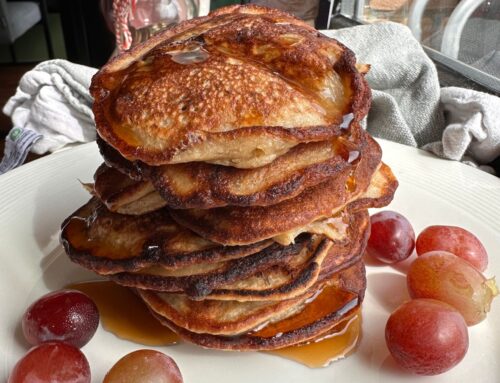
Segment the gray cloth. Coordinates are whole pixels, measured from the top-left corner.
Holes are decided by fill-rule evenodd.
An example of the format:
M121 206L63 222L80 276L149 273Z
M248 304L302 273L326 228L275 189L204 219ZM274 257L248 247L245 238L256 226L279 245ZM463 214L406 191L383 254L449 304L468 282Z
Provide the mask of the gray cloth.
M355 52L358 62L370 64L371 68L366 78L372 88L373 103L367 119L367 129L374 136L413 146L420 146L439 140L444 126L442 115L439 111L440 89L436 68L408 28L402 25L393 23L385 23L362 26L327 32L328 35L336 38Z
M445 128L440 141L429 144L423 147L442 157L467 162L472 161L479 164L483 164L491 162L500 156L500 98L483 93L461 88L450 87L441 89L441 100L446 118Z
M359 62L371 64L371 68L366 78L372 88L373 99L372 106L367 119L367 130L374 136L425 149L445 158L462 161L471 164L481 165L492 161L500 155L500 98L473 90L458 88L440 88L436 68L406 26L393 23L382 23L324 32L327 36L335 37L353 50Z

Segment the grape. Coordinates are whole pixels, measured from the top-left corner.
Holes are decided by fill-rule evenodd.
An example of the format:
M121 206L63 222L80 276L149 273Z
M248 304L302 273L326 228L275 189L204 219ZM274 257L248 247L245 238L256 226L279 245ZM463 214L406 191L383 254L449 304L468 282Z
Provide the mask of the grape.
M416 298L433 298L448 303L457 309L463 316L468 325L474 325L485 319L487 313L490 309L491 301L498 292L494 279L488 280L478 271L467 262L451 253L440 251L433 251L420 256L411 264L407 276L407 283L410 296Z
M405 217L398 213L391 211L382 211L371 216L371 232L366 251L371 256L385 263L395 263L403 260L409 257L413 251L415 244L415 233L410 223Z
M91 383L91 374L89 364L83 353L77 348L69 344L58 342L49 342L34 347L21 359L17 363L8 379L8 383L25 383L29 382L44 383Z
M488 256L486 250L478 238L470 232L462 228L453 226L438 226L430 226L423 230L417 238L416 247L417 254L420 255L430 251L439 250L450 252L467 261L480 271L484 271L488 263Z
M446 303L430 299L416 299L403 304L391 314L386 325L385 336L387 345L390 352L399 365L417 374L424 375L435 375L445 372L460 362L466 354L468 347L468 335L466 323L458 311Z
M96 305L87 295L75 290L62 290L45 295L32 304L25 313L22 320L22 326L25 337L30 344L35 345L48 341L62 341L73 345L76 347L83 347L92 337L97 329L99 321L99 313Z
M168 356L160 352L152 350L138 350L124 356L109 370L104 379L103 383L140 383L145 382L168 383L183 383L182 376L178 367L174 360Z

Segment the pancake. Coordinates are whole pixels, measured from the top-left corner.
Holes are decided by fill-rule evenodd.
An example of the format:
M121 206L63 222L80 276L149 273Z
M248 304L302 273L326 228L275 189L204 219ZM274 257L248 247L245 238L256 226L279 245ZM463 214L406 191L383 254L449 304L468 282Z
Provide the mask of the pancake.
M375 161L371 158L362 157L352 174L349 169L340 172L338 176L304 192L296 197L268 207L253 206L249 207L227 207L204 210L198 209L170 210L172 218L181 225L188 228L208 240L226 245L243 245L281 236L285 233L291 233L290 240L309 225L314 222L328 218L342 211L348 204L353 203L349 209L353 211L374 207L381 207L387 205L392 199L397 186L397 182L389 167L384 164L379 165L377 154Z
M93 77L90 90L94 100L93 108L98 134L130 161L139 160L150 165L196 162L207 162L242 168L259 167L269 163L300 143L325 141L349 132L347 120L360 121L367 113L371 97L369 87L357 68L354 53L337 41L321 34L305 23L285 13L253 5L249 5L212 13L208 16L187 21L165 30L110 61Z
M136 271L151 266L161 266L165 268L178 268L203 263L214 263L246 256L260 251L274 243L269 240L245 246L226 247L203 239L189 230L182 227L172 220L167 210L163 209L147 214L139 216L128 216L110 212L97 198L92 198L89 202L68 217L62 224L61 240L66 252L72 261L100 274L104 275L127 271Z
M122 285L161 292L179 292L187 294L191 299L213 299L216 294L226 300L240 299L245 300L269 300L274 295L285 295L290 298L302 294L315 283L319 275L321 265L332 245L332 241L316 236L305 235L295 243L285 247L277 245L268 247L260 252L241 258L216 264L203 264L187 268L172 270L166 270L160 267L150 267L134 273L123 273L112 275L110 279Z
M123 174L119 171L104 164L102 164L97 170L94 176L94 184L90 185L90 192L101 200L106 206L108 210L122 214L133 215L141 215L164 207L167 203L156 191L151 182L146 181L134 180Z
M361 258L369 225L368 213L364 211L351 215L348 238L344 242L334 243L318 236L301 235L294 244L284 247L277 245L270 246L260 252L238 259L210 265L200 265L196 267L167 270L157 267L146 268L134 273L121 273L110 276L111 280L126 286L165 292L183 292L193 299L214 299L248 301L289 299L300 295L317 282L319 277L323 279L328 269L328 276L350 266Z
M104 201L110 210L126 214L143 214L147 212L142 208L147 205L140 200L152 198L141 191L146 188L149 193L157 189L159 195L154 199L174 209L196 208L205 209L226 206L268 206L296 196L305 190L335 176L349 165L350 153L358 155L362 153L366 145L339 138L334 140L299 145L269 164L255 169L242 169L199 162L154 167L143 164L134 164L123 159L118 159L119 154L101 140L99 145L107 163L113 164L123 175L120 180L119 172L112 168L99 168L94 178L97 195ZM109 192L105 194L97 192L103 188ZM132 181L128 175L135 171L132 177L138 181ZM137 209L132 207L136 200ZM365 140L365 133L360 140Z
M170 328L186 340L208 348L245 351L254 350L271 350L305 342L327 332L358 308L363 299L366 282L363 262L359 262L349 268L337 273L307 294L298 298L270 303L260 302L213 301L191 301L180 295L156 293L140 289L138 292L150 309L162 323Z
M83 184L93 197L62 223L61 241L70 260L119 284L132 288L158 320L188 341L208 348L239 351L270 350L317 341L341 329L359 313L366 289L366 275L362 257L370 232L368 208L386 206L392 199L398 184L390 168L382 162L381 147L359 125L370 107L371 92L364 76L370 66L356 62L353 52L339 42L325 36L299 19L278 10L251 5L226 7L199 18L179 23L112 59L94 75L90 89L98 137L97 144L105 163L96 170L93 184Z

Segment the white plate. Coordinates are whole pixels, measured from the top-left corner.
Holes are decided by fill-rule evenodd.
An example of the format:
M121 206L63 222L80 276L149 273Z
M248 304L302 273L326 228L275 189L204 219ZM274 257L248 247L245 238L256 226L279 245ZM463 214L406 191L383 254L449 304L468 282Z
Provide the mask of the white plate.
M46 292L60 288L70 282L88 280L92 274L71 263L64 255L58 241L58 234L61 221L89 198L77 180L89 181L101 160L95 144L91 143L37 160L0 177L0 257L2 268L0 283L0 378L4 381L12 367L28 348L20 330L20 317L30 302ZM347 359L333 364L326 368L313 370L279 357L258 353L232 353L211 351L188 345L175 346L162 349L177 361L186 382L274 382L392 382L423 381L402 371L393 363L384 343L384 326L390 312L407 298L405 279L402 272L407 263L396 268L368 266L368 288L363 309L363 336L358 351ZM400 212L410 219L417 233L430 224L449 224L462 226L477 234L483 242L490 255L490 263L486 275L500 275L499 245L500 241L500 179L459 163L437 159L424 152L400 145L383 141L384 159L393 169L400 182L400 187L390 208ZM496 300L486 321L469 329L470 347L465 359L455 368L440 376L424 378L424 382L500 382L500 299ZM100 382L108 369L123 355L142 346L118 338L100 328L93 339L83 349L90 362L94 382Z

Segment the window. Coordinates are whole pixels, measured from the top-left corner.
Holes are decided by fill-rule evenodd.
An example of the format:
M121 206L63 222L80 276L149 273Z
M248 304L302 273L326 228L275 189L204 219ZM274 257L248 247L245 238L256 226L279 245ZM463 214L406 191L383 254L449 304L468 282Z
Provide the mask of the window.
M373 23L383 21L392 21L406 24L412 31L414 36L423 44L426 51L432 59L446 65L479 83L496 92L500 92L500 0L342 0L340 6L340 14L363 23Z

